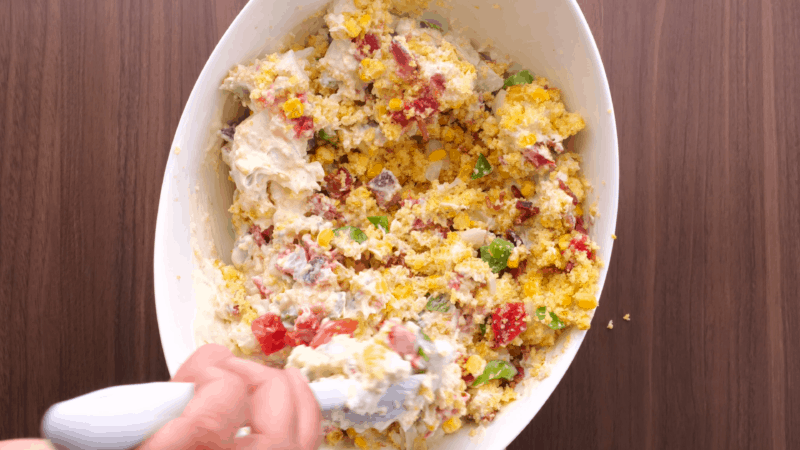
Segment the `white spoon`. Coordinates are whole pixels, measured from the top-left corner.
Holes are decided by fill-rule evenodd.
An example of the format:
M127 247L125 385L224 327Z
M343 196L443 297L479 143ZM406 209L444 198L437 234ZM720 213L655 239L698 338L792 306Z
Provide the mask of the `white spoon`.
M121 450L135 448L172 419L178 418L194 394L194 383L157 382L142 384L115 386L100 390L56 404L49 408L42 421L42 435L61 448L72 450ZM356 393L360 388L357 382L350 380L336 380L326 379L308 384L324 413L343 409L346 420L356 423L379 424L384 428L404 412L403 403L409 394L416 394L423 377L416 375L403 382L391 386L378 402L379 407L385 409L386 414L356 414L346 409L348 393Z

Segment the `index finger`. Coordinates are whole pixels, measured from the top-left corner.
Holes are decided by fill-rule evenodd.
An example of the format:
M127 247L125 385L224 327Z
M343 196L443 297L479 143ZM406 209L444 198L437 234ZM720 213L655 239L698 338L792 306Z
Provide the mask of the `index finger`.
M197 349L181 366L171 381L199 383L202 380L206 379L205 375L208 367L217 366L220 362L234 356L226 347L216 344L206 344Z

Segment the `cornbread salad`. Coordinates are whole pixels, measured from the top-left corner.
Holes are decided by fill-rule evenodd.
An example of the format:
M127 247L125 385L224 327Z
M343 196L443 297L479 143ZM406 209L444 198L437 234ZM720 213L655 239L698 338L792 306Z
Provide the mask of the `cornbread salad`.
M488 424L503 406L515 400L519 382L543 375L544 353L569 326L587 330L597 303L598 247L587 234L595 209L586 204L590 185L581 173L581 157L572 151L569 138L585 127L581 116L567 111L557 86L524 70L510 70L513 63L489 47L478 48L437 21L416 19L427 4L402 0L336 0L323 15L326 26L290 48L233 68L220 87L242 104L238 113L220 130L221 154L236 188L230 212L236 239L230 262L206 261L213 299L209 322L198 333L198 341L223 343L239 355L275 367L298 367L310 381L333 377L357 380L364 390L348 402L347 410L360 414L380 413L377 402L390 385L420 374L424 380L418 394L407 397L401 417L376 425L350 422L342 411L326 415L325 430L328 444L372 448L383 446L425 448L426 439L454 432L469 423Z

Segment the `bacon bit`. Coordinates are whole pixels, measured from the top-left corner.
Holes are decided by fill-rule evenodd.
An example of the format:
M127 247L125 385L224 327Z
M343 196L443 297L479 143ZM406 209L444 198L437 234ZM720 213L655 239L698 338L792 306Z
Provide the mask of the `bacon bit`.
M538 271L542 274L551 274L564 273L564 270L556 267L546 267L541 269Z
M393 41L390 47L390 50L393 56L399 67L398 74L403 78L407 78L413 74L415 70L411 65L412 58L405 51L396 41Z
M324 180L326 184L326 189L330 197L340 200L344 200L350 192L353 186L353 178L349 172L345 169L340 167L336 172L330 173L325 175Z
M416 218L412 223L411 230L433 230L439 233L442 237L446 238L450 231L449 227L437 224L432 221L425 222L418 218Z
M572 261L568 261L566 264L564 271L566 273L570 273L571 271L574 267L574 262Z
M270 226L265 230L261 230L261 228L254 224L250 227L249 232L253 237L254 242L259 246L266 244L270 241L274 230L274 226Z
M588 238L585 234L580 236L572 239L569 244L569 247L571 247L575 250L585 252L589 260L594 260L594 252L589 248L588 243Z
M520 260L518 267L514 268L506 268L510 274L511 274L513 279L517 279L524 273L525 273L527 265L527 260L522 260L521 262Z
M506 231L505 236L508 241L512 242L516 246L521 246L523 245L523 241L521 237L511 229L510 229Z
M352 42L356 43L358 51L365 56L369 56L371 55L380 48L380 43L376 35L370 33L366 33L363 38L356 38L352 39Z
M515 199L521 199L524 197L523 196L520 190L517 186L513 185L512 184L510 188Z
M492 203L489 196L487 195L485 198L486 204L488 208L495 210L500 210L502 206L503 205L499 204L496 205Z
M249 233L251 234L256 245L260 247L260 246L265 244L266 243L264 239L261 234L261 228L254 224L249 228Z
M339 220L343 218L342 214L337 210L333 200L329 197L320 193L312 195L309 201L311 207L311 211L316 215L320 215L327 220Z
M439 73L435 73L431 78L431 85L434 89L440 93L444 92L446 88L445 86L446 80L444 76Z
M523 152L526 159L533 164L536 168L540 168L546 166L549 168L555 168L556 166L555 162L550 160L544 156L532 149L527 149Z
M313 118L309 116L302 116L292 120L294 123L294 130L297 138L301 137L305 133L310 130L313 130Z
M406 110L402 110L400 111L395 111L390 113L390 115L395 122L396 122L403 127L405 127L410 123L410 119L406 116L405 111Z
M465 374L467 375L462 376L462 378L465 382L467 386L469 386L474 382L475 378L474 376L470 374Z
M429 139L429 135L427 129L427 125L422 120L418 120L416 121L424 142L427 142Z
M559 178L559 187L564 191L572 198L573 202L574 205L578 205L579 203L577 196L573 193L569 187L561 180Z
M495 419L497 413L496 412L492 412L480 418L480 421L485 424L487 424L491 422Z
M588 230L585 226L584 221L582 217L576 217L575 220L575 224L574 229L584 234L588 234Z
M564 142L566 143L565 150L567 152L574 152L574 143L575 139L574 137L570 137Z
M257 276L252 278L253 283L259 291L260 295L262 299L266 299L271 293L271 292L267 290L265 286L264 286L261 278Z
M363 260L357 260L354 262L354 266L353 268L356 273L360 273L361 271L365 270L370 267L369 266L367 262Z
M239 305L234 305L232 309L232 314L234 317L238 317L240 313L240 309Z
M398 265L405 267L407 267L405 261L405 253L401 253L397 255L393 255L388 258L386 264L387 267Z
M514 387L524 379L525 373L524 375L524 370L520 364L516 362L512 362L513 365L517 371L517 373L510 382L510 384L512 388Z
M528 219L537 215L540 211L538 207L534 207L532 202L520 200L516 201L516 207L520 212L519 216L515 219L514 223L517 225L524 223Z

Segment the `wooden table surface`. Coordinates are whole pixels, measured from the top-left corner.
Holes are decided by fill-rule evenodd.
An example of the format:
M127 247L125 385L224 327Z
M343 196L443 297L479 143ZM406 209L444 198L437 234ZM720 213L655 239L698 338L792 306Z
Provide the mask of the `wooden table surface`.
M800 448L800 306L800 77L800 11L795 0L579 0L602 53L615 103L621 155L621 191L616 244L602 300L591 332L558 389L511 448L577 449ZM0 306L0 439L36 435L40 418L49 404L109 385L168 379L160 344L153 297L153 241L159 190L171 140L194 82L214 45L246 1L126 1L7 0L0 2ZM614 330L604 327L613 318Z

